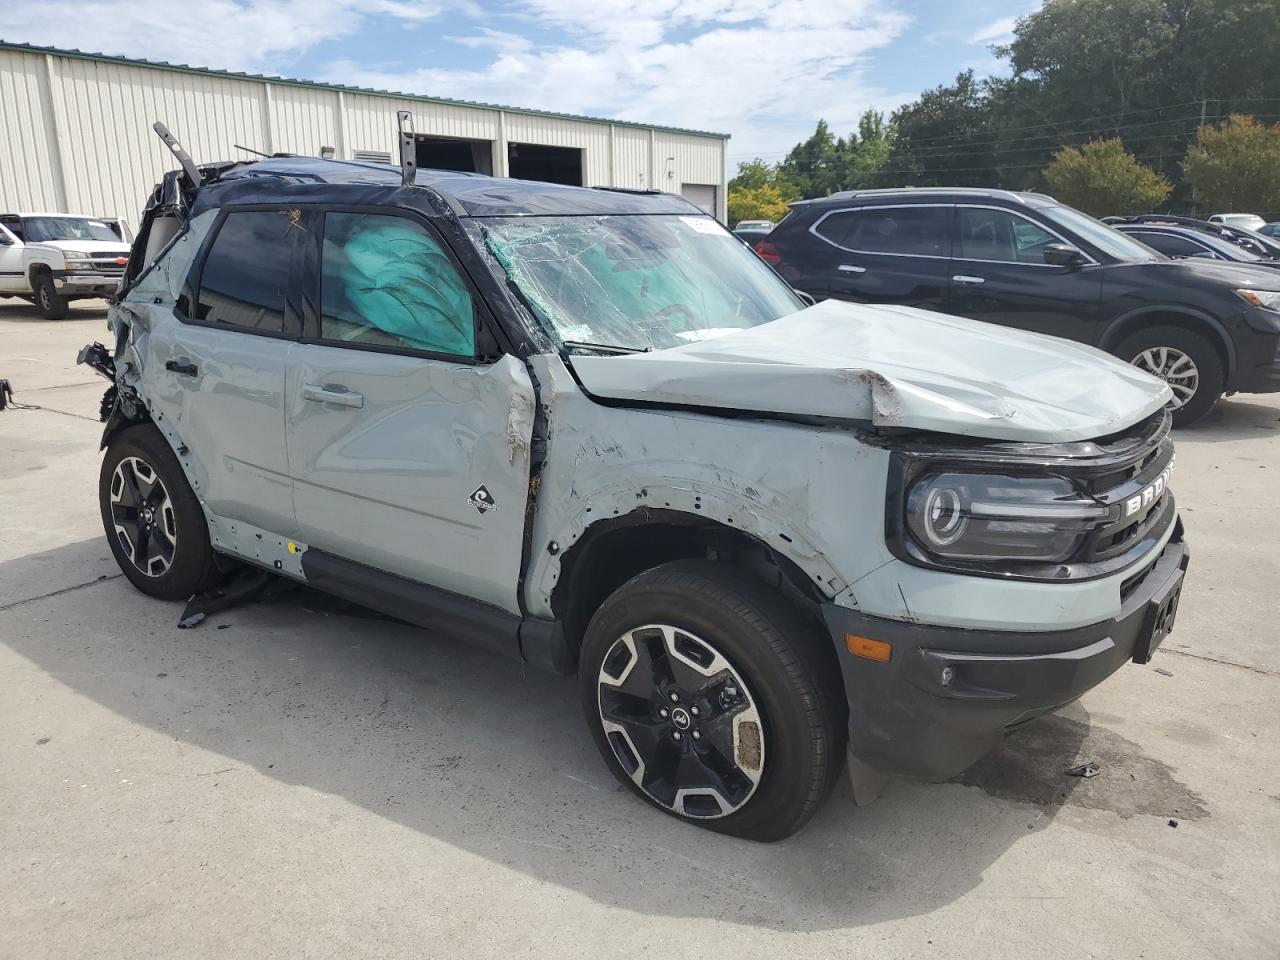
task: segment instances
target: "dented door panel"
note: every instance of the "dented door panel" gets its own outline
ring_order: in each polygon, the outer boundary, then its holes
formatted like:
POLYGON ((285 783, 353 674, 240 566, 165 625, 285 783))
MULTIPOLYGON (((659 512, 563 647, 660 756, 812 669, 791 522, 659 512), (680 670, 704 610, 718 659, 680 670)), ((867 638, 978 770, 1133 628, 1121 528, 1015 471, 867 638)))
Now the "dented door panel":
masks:
POLYGON ((284 393, 285 369, 291 341, 184 324, 172 318, 154 326, 147 341, 146 392, 153 419, 169 424, 198 466, 189 469, 194 488, 212 514, 242 520, 286 535, 292 532, 294 521, 291 487, 284 442, 284 393))
POLYGON ((313 547, 519 613, 516 596, 529 480, 529 449, 534 407, 533 388, 523 365, 508 355, 492 365, 475 365, 314 344, 298 344, 289 362, 287 390, 289 401, 287 436, 290 468, 294 478, 298 536, 313 547))

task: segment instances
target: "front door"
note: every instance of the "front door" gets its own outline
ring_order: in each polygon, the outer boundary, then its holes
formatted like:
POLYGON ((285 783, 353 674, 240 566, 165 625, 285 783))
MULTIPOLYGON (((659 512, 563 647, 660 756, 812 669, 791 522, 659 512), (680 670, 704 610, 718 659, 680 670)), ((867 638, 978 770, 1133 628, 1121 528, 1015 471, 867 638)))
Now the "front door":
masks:
POLYGON ((21 227, 19 219, 15 216, 0 216, 0 291, 13 291, 30 292, 30 287, 25 276, 24 251, 21 235, 21 227))
POLYGON ((180 321, 154 325, 147 340, 148 364, 146 373, 153 417, 163 428, 171 427, 191 452, 189 469, 198 495, 208 510, 219 517, 240 520, 286 537, 293 534, 292 492, 286 455, 284 421, 286 359, 300 329, 298 312, 287 300, 298 231, 288 210, 256 210, 229 212, 222 217, 202 262, 198 262, 178 311, 180 321))
POLYGON ((322 237, 317 311, 289 362, 287 439, 300 540, 331 554, 519 613, 517 594, 529 482, 529 451, 534 405, 533 389, 524 365, 509 355, 488 363, 477 359, 477 324, 489 320, 478 296, 437 235, 421 220, 379 213, 329 210, 315 224, 322 237))
POLYGON ((864 303, 887 303, 941 310, 947 293, 950 246, 950 205, 906 204, 855 208, 830 212, 811 227, 819 242, 810 242, 807 247, 813 254, 812 269, 807 270, 802 287, 820 298, 832 298, 864 303))
POLYGON ((1092 342, 1101 293, 1102 271, 1095 263, 1072 268, 1044 263, 1044 249, 1050 244, 1067 242, 1044 226, 1024 216, 1002 208, 961 205, 956 208, 954 258, 946 312, 962 316, 1084 342, 1092 342))

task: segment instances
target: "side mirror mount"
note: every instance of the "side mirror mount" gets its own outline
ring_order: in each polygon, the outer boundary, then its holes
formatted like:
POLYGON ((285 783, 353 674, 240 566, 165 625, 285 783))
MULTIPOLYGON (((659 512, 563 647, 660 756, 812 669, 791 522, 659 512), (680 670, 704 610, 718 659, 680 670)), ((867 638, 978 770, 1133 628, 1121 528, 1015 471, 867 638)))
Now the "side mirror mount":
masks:
POLYGON ((1070 268, 1078 268, 1089 262, 1086 257, 1077 247, 1064 243, 1047 244, 1043 249, 1043 258, 1046 264, 1070 268))

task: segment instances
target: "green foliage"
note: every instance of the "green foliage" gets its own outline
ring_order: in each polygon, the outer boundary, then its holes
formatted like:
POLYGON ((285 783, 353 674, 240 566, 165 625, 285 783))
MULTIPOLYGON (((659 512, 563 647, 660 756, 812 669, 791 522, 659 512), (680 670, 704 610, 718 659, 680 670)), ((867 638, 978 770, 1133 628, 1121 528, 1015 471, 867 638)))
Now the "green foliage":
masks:
POLYGON ((728 216, 730 225, 735 226, 742 220, 762 219, 778 222, 788 213, 787 199, 775 183, 764 183, 758 186, 735 187, 731 185, 728 195, 728 216))
POLYGON ((1233 116, 1221 124, 1202 128, 1194 145, 1188 150, 1183 166, 1185 179, 1194 189, 1197 201, 1212 212, 1255 212, 1280 210, 1280 124, 1266 126, 1247 116, 1233 116))
POLYGON ((972 69, 958 74, 954 84, 925 91, 918 100, 899 109, 892 117, 898 132, 887 167, 895 172, 898 185, 933 186, 990 186, 1000 181, 995 167, 994 124, 990 85, 976 80, 972 69))
POLYGON ((992 51, 1010 67, 1011 76, 980 79, 968 70, 951 83, 925 92, 895 112, 884 136, 859 134, 842 141, 823 123, 782 162, 802 196, 819 196, 843 187, 929 185, 1037 188, 1043 171, 1062 147, 1080 147, 1096 139, 1120 139, 1138 161, 1173 183, 1173 204, 1185 206, 1192 199, 1181 162, 1200 128, 1202 109, 1209 124, 1233 114, 1280 114, 1280 71, 1266 52, 1280 50, 1280 3, 1275 0, 1044 0, 1040 8, 1017 21, 1012 42, 992 51))
POLYGON ((1165 200, 1172 188, 1169 181, 1138 161, 1126 150, 1119 139, 1092 141, 1081 148, 1065 147, 1059 151, 1044 172, 1044 178, 1054 196, 1059 200, 1096 217, 1111 215, 1126 215, 1148 212, 1165 200))

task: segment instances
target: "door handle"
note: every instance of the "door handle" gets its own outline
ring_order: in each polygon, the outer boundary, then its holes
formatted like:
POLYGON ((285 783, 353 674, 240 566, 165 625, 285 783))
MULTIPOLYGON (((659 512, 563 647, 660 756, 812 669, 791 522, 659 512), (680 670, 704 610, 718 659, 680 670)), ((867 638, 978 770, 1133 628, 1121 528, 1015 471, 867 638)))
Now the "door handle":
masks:
POLYGON ((956 275, 952 277, 953 281, 958 283, 975 285, 985 283, 984 278, 966 275, 956 275))
POLYGON ((187 376, 195 377, 198 373, 198 367, 186 357, 178 359, 171 359, 165 362, 164 366, 167 371, 173 372, 187 376))
POLYGON ((362 408, 364 404, 364 399, 362 395, 339 385, 329 384, 322 385, 309 383, 302 386, 302 397, 309 401, 328 403, 355 408, 362 408))
POLYGON ((859 274, 865 273, 867 268, 858 265, 848 264, 843 264, 838 266, 838 271, 859 274))

